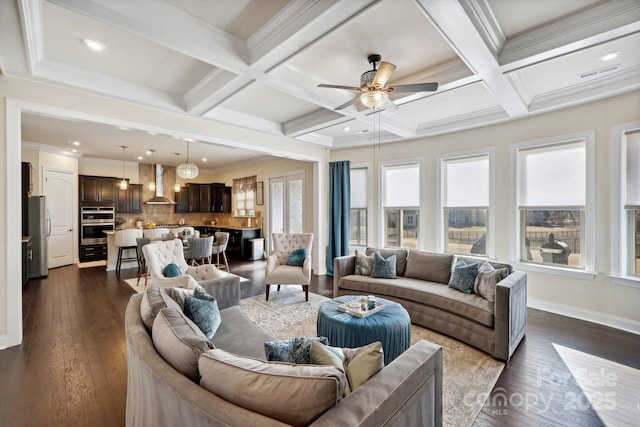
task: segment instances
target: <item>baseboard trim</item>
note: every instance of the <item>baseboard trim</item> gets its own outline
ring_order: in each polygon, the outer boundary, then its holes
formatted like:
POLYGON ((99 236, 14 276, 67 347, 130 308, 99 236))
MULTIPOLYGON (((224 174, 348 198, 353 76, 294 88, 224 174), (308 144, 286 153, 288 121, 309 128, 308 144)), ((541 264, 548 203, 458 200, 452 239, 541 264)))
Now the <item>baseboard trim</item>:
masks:
POLYGON ((556 303, 532 298, 528 298, 528 307, 545 311, 561 315, 591 322, 600 324, 640 335, 640 322, 600 312, 556 303))

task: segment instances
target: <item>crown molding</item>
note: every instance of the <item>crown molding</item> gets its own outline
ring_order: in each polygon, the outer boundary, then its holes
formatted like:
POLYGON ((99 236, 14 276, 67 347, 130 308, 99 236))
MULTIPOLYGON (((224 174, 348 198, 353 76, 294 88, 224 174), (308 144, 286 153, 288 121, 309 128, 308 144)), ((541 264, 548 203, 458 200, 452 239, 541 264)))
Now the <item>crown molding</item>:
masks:
POLYGON ((31 150, 50 153, 73 158, 80 159, 84 155, 81 153, 74 153, 69 150, 60 149, 60 148, 41 143, 35 143, 27 141, 22 141, 21 148, 31 150))
POLYGON ((506 42, 506 38, 487 0, 477 0, 473 1, 467 0, 460 0, 460 3, 467 13, 468 16, 474 24, 479 33, 496 58, 506 42))
POLYGON ((23 37, 25 45, 28 66, 29 72, 34 73, 37 66, 44 58, 44 39, 42 5, 40 0, 19 0, 19 9, 23 24, 23 37))
POLYGON ((208 74, 191 88, 183 97, 187 112, 194 115, 201 115, 228 96, 239 90, 238 86, 243 87, 251 81, 240 77, 238 74, 230 72, 220 68, 216 68, 208 74))

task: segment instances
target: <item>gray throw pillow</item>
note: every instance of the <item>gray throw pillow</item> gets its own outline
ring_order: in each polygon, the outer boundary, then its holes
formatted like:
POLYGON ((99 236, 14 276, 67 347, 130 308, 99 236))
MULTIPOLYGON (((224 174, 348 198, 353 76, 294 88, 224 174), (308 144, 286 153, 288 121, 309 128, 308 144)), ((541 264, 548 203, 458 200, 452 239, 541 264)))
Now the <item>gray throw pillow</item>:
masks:
POLYGON ((182 310, 178 303, 171 298, 164 289, 156 285, 150 285, 145 291, 141 303, 140 310, 141 318, 147 329, 151 331, 153 327, 154 320, 159 311, 165 308, 173 308, 178 310, 182 310))
POLYGON ((221 324, 221 317, 216 300, 204 291, 197 288, 194 291, 194 297, 186 296, 184 304, 184 314, 198 326, 210 341, 221 324))
POLYGON ((508 270, 509 269, 505 268, 495 270, 486 272, 480 272, 478 275, 478 279, 476 287, 476 293, 491 302, 495 302, 496 286, 499 282, 508 276, 508 270))
POLYGON ((328 346, 328 339, 325 337, 295 337, 287 340, 264 342, 265 354, 268 361, 276 361, 297 364, 310 364, 310 349, 313 342, 319 342, 328 346))
POLYGON ((374 252, 374 260, 371 277, 377 278, 396 279, 396 255, 391 255, 385 260, 379 252, 374 252))
POLYGON ((371 276, 374 259, 373 255, 368 256, 356 250, 355 253, 355 274, 358 275, 371 276))
POLYGON ((411 250, 409 253, 406 269, 404 276, 410 278, 445 284, 448 284, 450 279, 453 260, 453 255, 449 254, 437 254, 411 250))
POLYGON ((453 288, 466 293, 473 293, 475 282, 479 267, 480 266, 476 263, 468 265, 461 260, 457 260, 454 270, 449 282, 449 287, 453 288))
POLYGON ((404 276, 407 265, 408 249, 379 249, 367 247, 365 254, 369 256, 372 255, 376 252, 379 252, 382 257, 386 259, 393 255, 397 256, 396 257, 396 275, 402 277, 404 276))

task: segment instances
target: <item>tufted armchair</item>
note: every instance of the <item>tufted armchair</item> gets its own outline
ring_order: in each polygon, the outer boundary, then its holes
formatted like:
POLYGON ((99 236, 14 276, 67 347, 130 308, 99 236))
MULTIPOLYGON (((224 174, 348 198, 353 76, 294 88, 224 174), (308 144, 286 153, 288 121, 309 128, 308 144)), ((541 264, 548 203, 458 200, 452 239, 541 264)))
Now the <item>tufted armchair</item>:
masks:
POLYGON ((270 285, 274 284, 278 285, 278 292, 281 284, 301 284, 305 293, 305 298, 308 302, 308 289, 311 277, 311 253, 314 233, 273 233, 272 236, 274 249, 267 259, 265 275, 266 297, 267 301, 269 297, 270 285), (305 249, 307 254, 301 267, 289 265, 288 260, 289 255, 295 250, 300 248, 305 249))
POLYGON ((183 244, 180 239, 174 239, 163 241, 153 241, 143 247, 143 252, 150 276, 154 284, 164 288, 171 287, 182 287, 193 289, 200 282, 216 279, 229 276, 227 274, 220 271, 212 264, 194 267, 188 265, 185 259, 183 244), (165 277, 163 273, 165 267, 172 263, 176 264, 182 273, 182 276, 172 277, 165 277))

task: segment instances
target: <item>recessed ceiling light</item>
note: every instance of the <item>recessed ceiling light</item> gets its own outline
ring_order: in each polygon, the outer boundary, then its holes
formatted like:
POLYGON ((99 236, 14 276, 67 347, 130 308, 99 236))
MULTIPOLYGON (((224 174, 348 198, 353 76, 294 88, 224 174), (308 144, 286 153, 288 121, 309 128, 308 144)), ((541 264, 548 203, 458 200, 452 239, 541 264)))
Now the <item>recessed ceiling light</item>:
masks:
POLYGON ((79 151, 76 149, 72 149, 71 152, 76 153, 79 151))
POLYGON ((151 150, 147 150, 146 153, 147 155, 151 155, 152 153, 152 151, 151 150))
POLYGON ((203 163, 204 162, 207 162, 207 158, 202 158, 203 163))
POLYGON ((344 131, 349 131, 350 129, 350 127, 346 126, 342 128, 344 131))
POLYGON ((618 57, 619 53, 619 52, 615 51, 617 52, 611 52, 604 55, 600 58, 603 61, 609 61, 614 59, 618 57))
POLYGON ((104 48, 106 48, 104 44, 98 41, 90 39, 82 39, 86 46, 95 51, 101 51, 106 49, 104 48))
POLYGON ((72 145, 77 146, 81 145, 82 144, 78 141, 72 141, 72 145))
POLYGON ((142 156, 138 156, 137 159, 139 160, 143 160, 143 157, 142 156))

